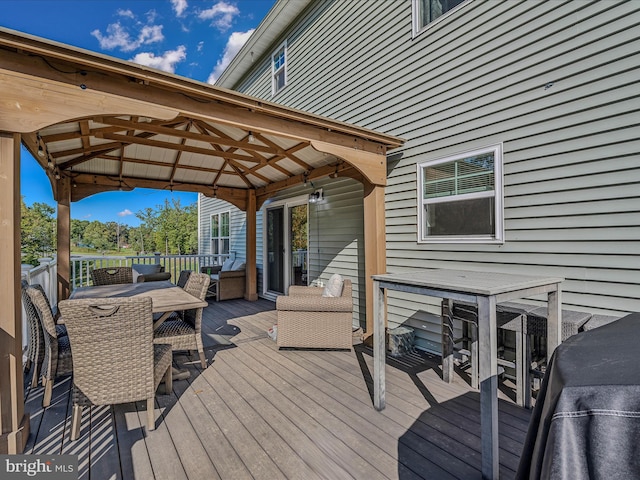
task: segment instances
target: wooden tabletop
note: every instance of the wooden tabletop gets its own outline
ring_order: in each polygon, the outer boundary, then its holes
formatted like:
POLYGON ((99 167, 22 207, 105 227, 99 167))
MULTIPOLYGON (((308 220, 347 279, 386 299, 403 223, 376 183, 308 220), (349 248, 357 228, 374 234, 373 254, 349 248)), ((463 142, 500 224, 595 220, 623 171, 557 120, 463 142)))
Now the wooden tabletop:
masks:
POLYGON ((152 301, 152 309, 153 313, 160 313, 198 308, 208 306, 208 302, 200 300, 179 287, 168 281, 162 281, 158 282, 147 282, 98 286, 93 286, 81 287, 73 290, 70 299, 103 298, 126 297, 151 297, 152 301))
POLYGON ((413 272, 405 272, 390 274, 383 274, 373 275, 373 279, 382 282, 405 284, 442 290, 457 291, 487 296, 562 282, 565 279, 558 277, 545 277, 489 272, 483 272, 443 269, 426 269, 413 272))

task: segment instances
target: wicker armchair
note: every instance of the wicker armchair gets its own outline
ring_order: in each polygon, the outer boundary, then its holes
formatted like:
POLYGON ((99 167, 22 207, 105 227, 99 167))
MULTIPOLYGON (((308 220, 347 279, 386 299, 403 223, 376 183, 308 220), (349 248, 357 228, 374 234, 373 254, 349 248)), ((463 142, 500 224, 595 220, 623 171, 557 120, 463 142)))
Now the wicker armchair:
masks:
MULTIPOLYGON (((170 343, 173 350, 197 350, 200 358, 202 369, 206 368, 206 358, 204 354, 201 331, 202 316, 203 308, 198 308, 185 311, 183 317, 170 318, 162 323, 154 332, 154 343, 170 343)), ((205 274, 191 273, 185 286, 184 290, 203 301, 206 295, 210 280, 209 276, 205 274)))
POLYGON ((94 285, 107 285, 133 283, 135 277, 137 283, 144 282, 169 280, 171 277, 171 272, 165 272, 163 266, 158 266, 155 264, 150 264, 146 265, 140 265, 140 267, 158 267, 158 271, 153 273, 142 273, 134 276, 133 267, 110 267, 94 269, 91 272, 92 279, 94 285))
POLYGON ((178 286, 182 288, 186 288, 185 287, 190 276, 192 272, 191 270, 182 270, 180 273, 177 283, 177 287, 178 286))
POLYGON ((208 296, 215 296, 216 301, 232 299, 243 298, 245 294, 246 278, 246 268, 243 264, 240 269, 227 271, 222 270, 222 266, 218 265, 201 267, 201 272, 210 275, 211 281, 208 296))
POLYGON ((289 286, 289 296, 279 296, 276 301, 277 319, 277 347, 284 347, 348 349, 352 348, 353 305, 352 294, 352 282, 345 278, 341 297, 322 297, 323 287, 315 287, 289 286))
POLYGON ((104 285, 108 285, 129 283, 133 283, 133 275, 131 267, 107 267, 105 268, 99 268, 91 270, 91 277, 95 286, 104 285))
POLYGON ((147 428, 152 431, 155 427, 154 406, 155 391, 164 377, 166 393, 172 391, 171 345, 153 345, 152 303, 150 298, 108 298, 101 299, 62 300, 59 307, 67 326, 75 361, 73 385, 73 415, 71 429, 71 441, 79 437, 83 405, 110 405, 147 400, 147 428))
POLYGON ((54 380, 59 376, 71 374, 73 369, 71 350, 65 325, 56 325, 52 309, 44 292, 39 285, 26 287, 26 292, 37 313, 44 343, 44 354, 41 373, 42 383, 45 388, 42 404, 44 409, 50 405, 54 380))
POLYGON ((44 356, 44 338, 38 313, 35 306, 27 293, 27 289, 30 285, 22 279, 21 286, 22 301, 27 318, 27 346, 26 361, 23 367, 23 371, 25 378, 31 370, 31 387, 37 386, 40 371, 44 356))

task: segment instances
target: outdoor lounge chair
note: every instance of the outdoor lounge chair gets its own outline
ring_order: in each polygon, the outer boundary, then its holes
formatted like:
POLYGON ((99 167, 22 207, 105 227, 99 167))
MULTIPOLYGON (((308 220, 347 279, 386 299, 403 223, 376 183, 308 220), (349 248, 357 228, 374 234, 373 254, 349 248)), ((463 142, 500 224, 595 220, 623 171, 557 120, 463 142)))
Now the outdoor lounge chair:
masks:
POLYGON ((60 302, 59 306, 66 323, 74 356, 73 401, 73 415, 71 429, 71 441, 79 437, 83 405, 112 405, 147 400, 147 430, 155 430, 154 403, 155 391, 164 377, 166 393, 172 391, 172 358, 170 345, 153 344, 152 298, 131 298, 120 298, 65 300, 60 302))
POLYGON ((226 260, 223 265, 205 266, 201 268, 201 272, 210 275, 210 286, 208 290, 208 296, 214 296, 217 301, 232 299, 243 298, 245 293, 246 283, 246 265, 244 261, 240 260, 226 260))
MULTIPOLYGON (((165 321, 156 328, 154 335, 154 342, 170 344, 173 351, 186 350, 197 350, 199 355, 202 368, 205 369, 207 365, 203 347, 201 329, 203 308, 198 308, 185 311, 183 317, 173 317, 165 321)), ((183 290, 204 301, 210 280, 208 274, 191 273, 183 290)))
POLYGON ((59 376, 71 374, 73 370, 72 355, 65 325, 57 325, 54 319, 54 315, 49 302, 42 288, 38 285, 26 287, 26 292, 37 314, 44 343, 44 356, 42 360, 42 366, 40 375, 42 379, 42 383, 45 388, 42 404, 44 409, 50 405, 54 380, 59 376))
POLYGON ((345 279, 343 285, 341 295, 337 297, 323 297, 324 287, 289 286, 289 296, 279 296, 276 301, 277 319, 277 347, 351 349, 353 342, 353 314, 352 285, 351 280, 345 279))

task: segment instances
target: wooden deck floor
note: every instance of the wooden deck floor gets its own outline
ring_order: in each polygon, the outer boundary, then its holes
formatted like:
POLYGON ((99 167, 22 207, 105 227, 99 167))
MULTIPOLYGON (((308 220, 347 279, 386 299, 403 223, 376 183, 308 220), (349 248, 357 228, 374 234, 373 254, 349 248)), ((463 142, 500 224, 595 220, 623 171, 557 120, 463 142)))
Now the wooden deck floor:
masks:
MULTIPOLYGON (((372 360, 370 350, 359 345, 353 352, 278 350, 265 332, 275 321, 274 303, 263 300, 252 302, 237 300, 210 304, 205 311, 205 345, 209 367, 201 372, 196 357, 176 356, 177 364, 188 366, 192 374, 190 380, 174 382, 173 394, 156 396, 156 431, 146 432, 144 403, 85 409, 80 440, 68 442, 71 409, 70 378, 60 379, 54 389, 52 405, 44 412, 41 408, 42 388, 33 389, 26 398, 32 429, 26 452, 37 454, 78 454, 81 479, 197 479, 269 479, 417 479, 480 478, 480 449, 479 394, 461 380, 449 385, 441 382, 437 356, 419 355, 404 356, 401 363, 390 359, 387 369, 387 408, 379 413, 372 407, 372 360)), ((530 414, 507 400, 500 400, 500 478, 514 478, 530 414)))

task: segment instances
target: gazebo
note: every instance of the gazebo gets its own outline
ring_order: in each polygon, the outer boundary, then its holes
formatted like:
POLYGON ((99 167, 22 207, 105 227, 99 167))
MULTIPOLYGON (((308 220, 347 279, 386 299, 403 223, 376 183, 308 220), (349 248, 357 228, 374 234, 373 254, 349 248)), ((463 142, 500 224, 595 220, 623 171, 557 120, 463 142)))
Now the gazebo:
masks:
POLYGON ((224 89, 80 49, 0 28, 0 226, 0 285, 0 449, 0 453, 21 453, 29 433, 29 417, 25 414, 23 397, 20 280, 20 145, 24 145, 44 169, 51 183, 57 205, 58 299, 68 298, 70 275, 70 204, 95 193, 116 190, 131 190, 137 187, 197 192, 228 201, 247 213, 247 256, 246 299, 257 300, 256 255, 256 213, 265 200, 277 192, 310 180, 333 175, 350 177, 364 184, 364 222, 367 331, 371 332, 373 304, 371 275, 386 272, 384 193, 387 173, 386 152, 403 144, 402 139, 283 106, 224 89))

